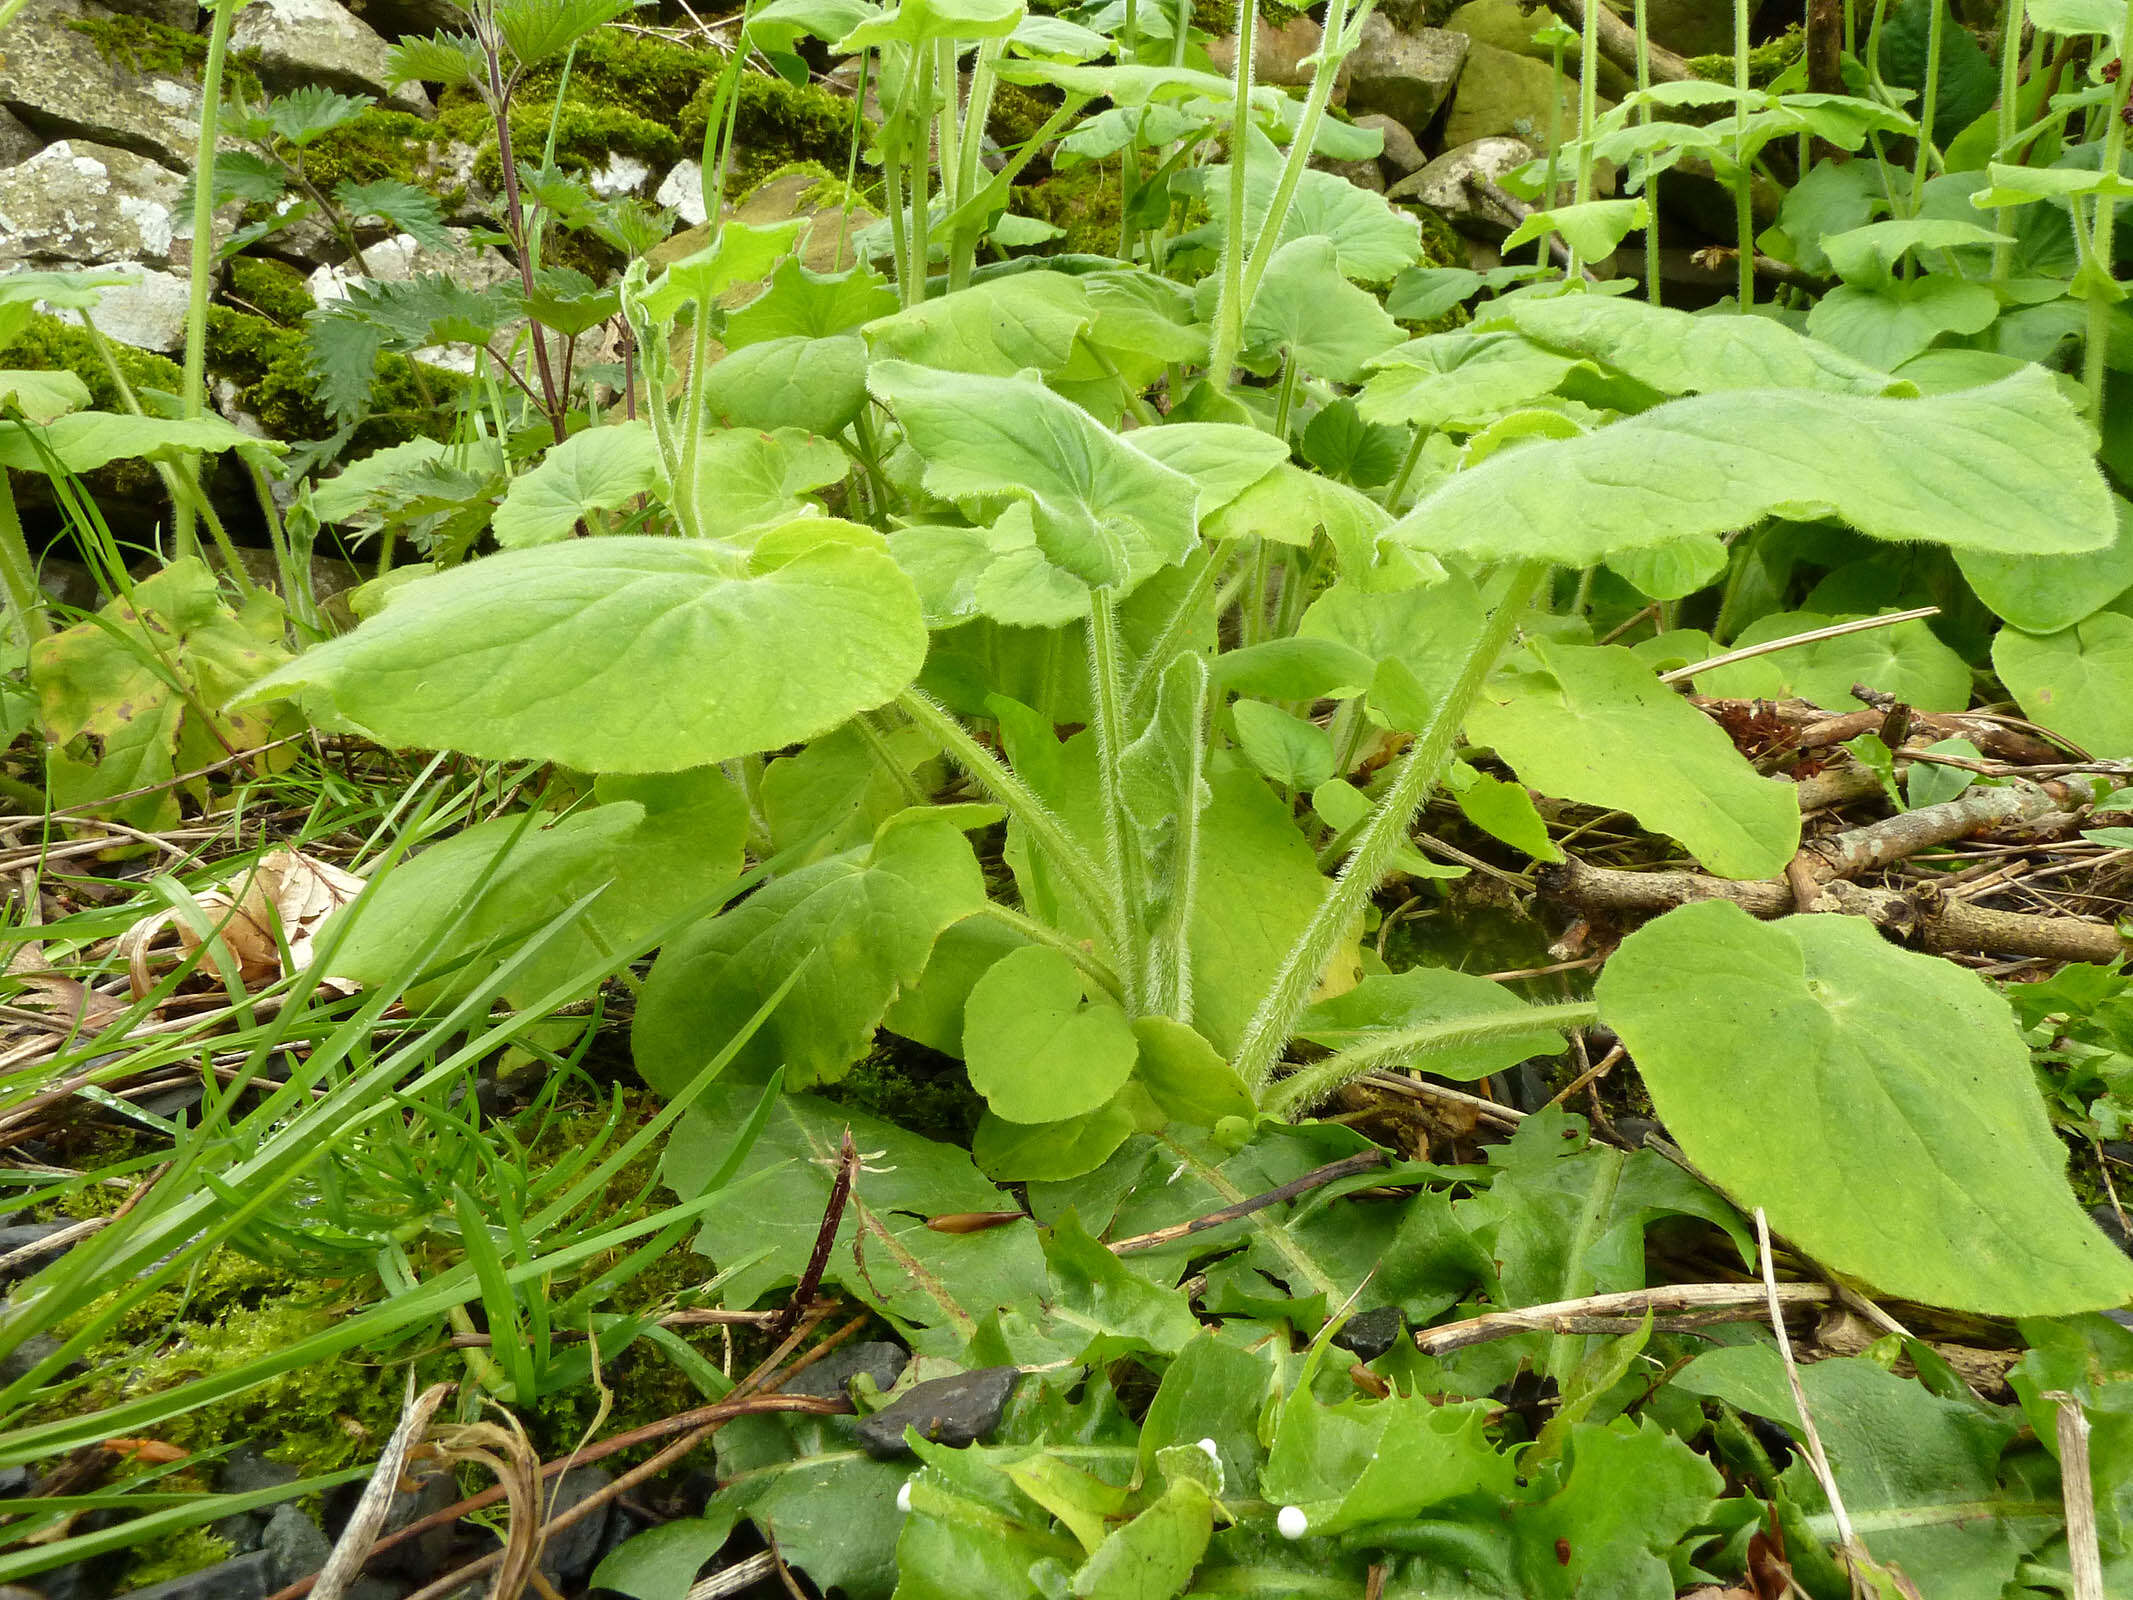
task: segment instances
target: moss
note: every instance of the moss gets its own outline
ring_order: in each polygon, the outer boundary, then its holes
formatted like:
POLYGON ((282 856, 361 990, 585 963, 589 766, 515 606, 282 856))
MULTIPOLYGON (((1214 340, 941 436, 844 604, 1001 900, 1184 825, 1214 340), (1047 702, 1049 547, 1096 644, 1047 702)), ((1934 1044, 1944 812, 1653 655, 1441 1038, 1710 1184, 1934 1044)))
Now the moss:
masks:
POLYGON ((314 305, 302 274, 285 263, 253 257, 238 257, 231 262, 229 293, 270 320, 285 327, 297 328, 314 305))
POLYGON ((1003 82, 997 87, 987 123, 987 131, 996 143, 1005 149, 1017 147, 1033 137, 1061 103, 1059 94, 1003 82))
MULTIPOLYGON (((71 372, 83 380, 91 396, 91 409, 117 412, 125 409, 118 390, 86 331, 49 315, 33 314, 19 333, 0 347, 0 369, 71 372)), ((91 492, 97 499, 156 500, 165 492, 152 466, 139 459, 119 459, 84 477, 91 492)), ((176 395, 181 386, 182 372, 176 364, 156 354, 110 343, 118 368, 137 397, 150 390, 176 395)))
POLYGON ((1014 189, 1016 210, 1064 229, 1064 237, 1056 242, 1059 252, 1085 252, 1110 255, 1117 251, 1122 210, 1122 194, 1119 171, 1115 163, 1089 162, 1054 175, 1043 183, 1014 189))
MULTIPOLYGON (((1794 23, 1779 35, 1751 48, 1749 56, 1749 80, 1752 87, 1765 88, 1804 54, 1804 26, 1794 23)), ((1686 65, 1694 77, 1729 84, 1734 81, 1735 59, 1732 52, 1689 58, 1686 65)))
MULTIPOLYGON (((314 439, 328 436, 336 426, 317 401, 309 366, 307 341, 301 331, 221 305, 209 309, 207 363, 211 376, 228 379, 240 386, 239 404, 259 420, 270 437, 283 440, 314 439)), ((445 438, 453 423, 455 399, 467 381, 459 375, 424 368, 427 397, 415 380, 414 364, 401 355, 382 356, 372 394, 372 412, 356 432, 356 446, 373 450, 421 435, 445 438)))
MULTIPOLYGON (((208 42, 206 37, 130 14, 108 14, 71 20, 66 26, 88 37, 106 63, 143 75, 161 75, 198 81, 206 61, 208 42)), ((226 92, 255 101, 263 97, 256 71, 256 53, 232 51, 224 63, 226 92)))
MULTIPOLYGON (((723 68, 723 57, 684 42, 613 29, 600 29, 581 43, 571 62, 568 97, 589 104, 620 106, 673 128, 705 82, 714 81, 723 68)), ((561 58, 529 73, 517 96, 519 105, 539 108, 544 117, 561 81, 561 58)))
MULTIPOLYGON (((762 184, 771 173, 801 161, 814 161, 835 172, 843 169, 849 148, 852 103, 813 85, 794 86, 779 79, 749 73, 740 79, 728 193, 744 193, 762 184)), ((702 84, 683 113, 678 129, 685 148, 700 153, 716 91, 715 81, 702 84)))
POLYGON ((879 1045, 844 1078, 820 1091, 829 1099, 879 1116, 924 1137, 967 1147, 985 1106, 957 1062, 924 1047, 885 1034, 879 1045))
POLYGON ((205 1528, 194 1527, 178 1531, 159 1540, 128 1568, 120 1581, 118 1593, 126 1593, 202 1571, 229 1559, 235 1553, 227 1543, 205 1528))
POLYGON ((390 178, 414 182, 436 138, 431 123, 413 114, 372 107, 323 135, 302 153, 305 176, 329 193, 342 180, 364 183, 390 178))
POLYGON ((1467 266, 1469 258, 1464 239, 1453 225, 1439 213, 1426 206, 1415 205, 1407 208, 1420 222, 1423 259, 1420 265, 1431 267, 1467 266))
MULTIPOLYGON (((556 119, 555 165, 565 171, 588 172, 603 168, 613 154, 633 156, 655 166, 677 160, 683 148, 671 127, 623 107, 591 105, 572 97, 565 101, 556 119)), ((457 139, 477 148, 472 176, 493 191, 502 185, 502 164, 492 116, 480 105, 462 104, 440 112, 435 127, 437 139, 457 139)), ((523 165, 537 165, 548 140, 550 110, 522 104, 514 109, 511 126, 515 155, 523 165)))

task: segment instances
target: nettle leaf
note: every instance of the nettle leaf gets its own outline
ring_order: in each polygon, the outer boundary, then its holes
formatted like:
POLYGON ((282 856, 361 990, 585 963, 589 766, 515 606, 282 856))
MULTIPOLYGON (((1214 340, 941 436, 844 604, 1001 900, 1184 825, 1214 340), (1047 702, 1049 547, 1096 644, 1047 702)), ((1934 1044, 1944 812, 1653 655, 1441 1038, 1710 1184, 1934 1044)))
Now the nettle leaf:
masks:
MULTIPOLYGON (((1020 1222, 964 1235, 934 1232, 926 1221, 939 1214, 1000 1209, 1000 1190, 978 1173, 966 1151, 912 1134, 886 1121, 803 1093, 781 1096, 737 1176, 708 1206, 694 1245, 729 1272, 722 1285, 728 1305, 750 1306, 775 1285, 795 1281, 807 1265, 826 1209, 842 1135, 848 1127, 871 1167, 857 1180, 825 1268, 824 1283, 883 1313, 922 1353, 959 1358, 986 1315, 1001 1307, 1042 1303, 1049 1286, 1035 1225, 1020 1222)), ((716 1082, 678 1123, 669 1138, 661 1174, 678 1196, 695 1198, 724 1161, 732 1137, 762 1094, 758 1084, 716 1082)))
POLYGON ((1358 382, 1368 361, 1400 342, 1401 329, 1382 309, 1376 296, 1348 282, 1338 270, 1334 242, 1326 237, 1295 238, 1275 251, 1242 322, 1246 350, 1257 370, 1269 371, 1292 359, 1300 370, 1339 382, 1358 382))
POLYGON ((957 501, 1028 502, 1039 549, 1047 560, 1091 587, 1109 587, 1121 597, 1161 568, 1180 561, 1194 545, 1196 490, 1191 480, 1143 453, 1071 403, 1029 382, 936 371, 902 362, 876 361, 869 376, 870 388, 894 413, 924 463, 927 490, 957 501))
POLYGON ((2116 611, 2099 611, 2066 630, 2040 637, 2009 627, 1995 636, 1993 666, 2029 718, 2103 757, 2133 755, 2133 617, 2116 611))
MULTIPOLYGON (((1695 682, 1701 694, 1781 699, 1796 696, 1830 709, 1850 709, 1864 704, 1851 693, 1860 684, 1897 696, 1920 711, 1961 711, 1969 705, 1973 679, 1967 662, 1933 633, 1924 619, 1809 643, 1699 674, 1695 682)), ((1758 618, 1732 641, 1739 648, 1817 629, 1851 618, 1812 613, 1774 612, 1758 618)))
POLYGON ((1982 602, 2016 628, 2032 634, 2051 634, 2073 626, 2133 587, 2133 504, 2114 494, 2118 534, 2111 546, 2080 554, 2022 558, 1960 551, 1956 558, 1963 575, 1982 602))
POLYGON ((2061 1315, 2123 1304, 2133 1293, 2133 1264, 2088 1220, 2065 1182, 2066 1151, 2052 1130, 2008 1003, 1976 975, 1933 957, 1898 949, 1862 920, 1828 915, 1760 924, 1729 902, 1706 902, 1675 909, 1631 935, 1610 960, 1596 988, 1604 1018, 1630 1048, 1661 1117, 1698 1169, 1745 1205, 1765 1207, 1774 1227, 1819 1261, 1905 1298, 1996 1315, 2061 1315))
POLYGON ((1046 271, 991 279, 872 321, 862 329, 873 357, 998 378, 1009 378, 1028 367, 1048 376, 1066 367, 1076 339, 1095 319, 1087 291, 1076 278, 1046 271))
POLYGON ((620 509, 636 497, 664 490, 665 474, 656 440, 648 423, 640 419, 614 425, 585 429, 551 448, 533 469, 513 480, 491 523, 498 544, 508 550, 569 538, 576 523, 592 512, 620 509))
POLYGON ((730 426, 758 429, 793 429, 832 438, 855 420, 867 403, 865 377, 869 353, 863 340, 852 333, 821 338, 785 337, 748 345, 730 352, 708 369, 703 390, 711 413, 730 426))
POLYGON ((383 179, 365 183, 343 180, 335 190, 335 203, 353 223, 374 215, 392 227, 415 238, 418 243, 434 249, 450 249, 454 242, 451 234, 446 229, 438 201, 430 192, 399 180, 383 179))
MULTIPOLYGON (((1346 993, 1316 1002, 1298 1019, 1297 1036, 1334 1052, 1369 1048, 1407 1031, 1517 1013, 1527 1008, 1522 1000, 1499 985, 1477 975, 1445 968, 1417 967, 1398 974, 1371 974, 1346 993)), ((1558 1055, 1565 1048, 1560 1033, 1549 1027, 1536 1027, 1534 1031, 1416 1053, 1410 1062, 1391 1057, 1384 1064, 1392 1068, 1413 1065, 1441 1077, 1470 1082, 1505 1071, 1528 1059, 1558 1055)))
POLYGON ((1535 644, 1545 672, 1506 674, 1485 687, 1467 721, 1474 742, 1492 746, 1525 783, 1547 794, 1632 813, 1644 826, 1677 839, 1711 871, 1725 877, 1760 878, 1779 872, 1799 848, 1799 805, 1792 783, 1758 773, 1718 726, 1664 685, 1627 648, 1535 644))
POLYGON ((472 87, 481 82, 487 65, 479 44, 469 36, 453 32, 439 32, 430 38, 410 37, 393 45, 387 59, 386 82, 395 89, 416 82, 434 82, 446 87, 472 87))
POLYGON ((1108 1102, 1130 1076, 1138 1047, 1125 1014, 1107 1000, 1089 1001, 1082 973, 1062 954, 1046 947, 1030 946, 1006 954, 979 978, 966 1003, 963 1053, 972 1083, 996 1115, 1016 1123, 1045 1123, 1082 1115, 1108 1102))
POLYGON ((734 554, 712 543, 623 535, 508 552, 397 586, 383 608, 351 632, 316 647, 258 685, 249 699, 302 696, 314 716, 365 730, 382 743, 456 749, 490 759, 547 759, 592 772, 669 772, 789 744, 827 731, 857 711, 882 704, 912 682, 924 657, 926 635, 916 593, 885 552, 828 541, 767 572, 736 571, 734 554))
POLYGON ((1300 444, 1304 458, 1326 475, 1365 488, 1387 484, 1396 474, 1408 440, 1401 430, 1363 421, 1354 398, 1345 396, 1320 409, 1306 426, 1300 444))
POLYGON ((1541 299, 1523 298, 1490 302, 1476 319, 1476 331, 1509 327, 1536 344, 1611 367, 1665 395, 1767 388, 1806 389, 1844 395, 1908 394, 1908 385, 1766 317, 1702 317, 1611 296, 1572 294, 1541 299))
POLYGON ((1362 418, 1376 424, 1409 424, 1434 429, 1460 424, 1478 425, 1511 408, 1521 406, 1552 392, 1580 363, 1578 359, 1551 351, 1507 330, 1479 333, 1463 329, 1416 339, 1376 359, 1357 401, 1362 418))
POLYGON ((1864 398, 1786 390, 1734 391, 1682 399, 1590 434, 1499 452, 1426 496, 1388 535, 1433 552, 1590 566, 1615 552, 1744 527, 1770 514, 1803 520, 1834 516, 1871 537, 2014 554, 2058 554, 2103 548, 2116 534, 2110 495, 2087 450, 2084 428, 2049 374, 2035 368, 1986 387, 1916 400, 1864 398), (2038 497, 2032 485, 2046 479, 2058 486, 2050 497, 2038 497))
POLYGON ((835 1080, 864 1055, 893 1000, 921 976, 941 931, 980 907, 985 890, 968 842, 949 821, 914 812, 886 823, 871 846, 793 871, 663 949, 644 987, 631 1031, 633 1059, 647 1082, 663 1093, 676 1092, 741 1029, 783 981, 798 973, 793 990, 741 1050, 730 1071, 762 1078, 782 1063, 792 1086, 835 1080))

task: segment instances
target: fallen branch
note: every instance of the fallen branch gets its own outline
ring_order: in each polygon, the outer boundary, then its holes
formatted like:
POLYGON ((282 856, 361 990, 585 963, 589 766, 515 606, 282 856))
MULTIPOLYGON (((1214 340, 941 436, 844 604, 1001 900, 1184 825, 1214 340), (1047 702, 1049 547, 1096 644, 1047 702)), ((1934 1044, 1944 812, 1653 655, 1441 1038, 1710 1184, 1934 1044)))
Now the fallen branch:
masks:
POLYGON ((1190 1235, 1219 1227, 1337 1180, 1383 1165, 1388 1158, 1383 1149, 1371 1149, 1313 1170, 1270 1191, 1246 1199, 1194 1219, 1112 1243, 1108 1247, 1115 1255, 1159 1247, 1190 1235))
POLYGON ((2018 781, 2004 786, 1974 787, 1953 800, 1924 806, 1863 826, 1803 844, 1801 851, 1809 878, 1822 884, 1879 870, 1929 848, 2017 824, 2076 820, 2088 798, 2059 783, 2036 784, 2018 781))
MULTIPOLYGON (((1637 77, 1638 67, 1636 30, 1632 25, 1616 15, 1603 3, 1596 9, 1597 45, 1602 56, 1633 80, 1637 77)), ((1654 42, 1647 42, 1650 81, 1656 83, 1680 81, 1693 77, 1686 58, 1654 42)), ((1583 32, 1586 0, 1548 0, 1549 7, 1573 29, 1583 32)))
MULTIPOLYGON (((1441 1356, 1463 1348, 1529 1332, 1571 1334, 1592 1331, 1618 1331, 1621 1324, 1636 1328, 1647 1311, 1676 1331, 1725 1322, 1760 1320, 1773 1302, 1762 1284, 1713 1283, 1673 1286, 1596 1295, 1520 1309, 1493 1312, 1451 1324, 1419 1331, 1414 1337, 1419 1351, 1426 1356, 1441 1356), (1607 1325, 1596 1329, 1576 1325, 1597 1320, 1607 1325)), ((1801 1283, 1780 1286, 1775 1292, 1777 1303, 1800 1306, 1827 1303, 1835 1298, 1835 1291, 1827 1284, 1801 1283)))
MULTIPOLYGON (((1865 917, 1886 932, 1936 953, 2024 956, 2061 961, 2104 963, 2132 949, 2112 925, 2073 919, 1989 910, 1949 896, 1930 883, 1903 890, 1868 888, 1839 879, 1823 888, 1828 911, 1865 917)), ((1595 867, 1574 858, 1539 868, 1535 880, 1542 894, 1588 914, 1653 915, 1696 901, 1724 898, 1766 921, 1795 912, 1795 897, 1786 882, 1725 880, 1687 871, 1631 872, 1595 867)))

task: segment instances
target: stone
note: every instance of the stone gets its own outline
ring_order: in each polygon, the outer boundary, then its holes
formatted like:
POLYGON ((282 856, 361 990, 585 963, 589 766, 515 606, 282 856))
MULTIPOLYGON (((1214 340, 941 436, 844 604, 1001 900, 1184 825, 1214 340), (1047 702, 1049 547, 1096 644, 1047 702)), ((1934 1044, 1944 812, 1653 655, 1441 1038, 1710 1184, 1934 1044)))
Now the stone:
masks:
POLYGON ((130 1600, 264 1600, 278 1586, 271 1578, 272 1562, 265 1550, 241 1555, 206 1569, 145 1588, 129 1591, 130 1600))
POLYGON ((1469 176, 1500 183, 1502 177, 1534 158, 1534 149, 1519 139, 1501 136, 1477 140, 1445 152, 1417 173, 1394 185, 1387 193, 1391 200, 1410 200, 1431 208, 1463 231, 1501 236, 1515 226, 1517 219, 1503 207, 1479 194, 1466 182, 1469 176))
POLYGON ((11 167, 37 154, 48 142, 11 112, 0 107, 0 167, 11 167))
POLYGON ((1378 162, 1401 177, 1420 170, 1429 159, 1414 135, 1406 125, 1383 113, 1371 113, 1354 118, 1356 127, 1378 130, 1384 142, 1378 162))
MULTIPOLYGON (((1549 103, 1556 90, 1555 74, 1547 63, 1484 44, 1471 43, 1446 119, 1442 141, 1448 149, 1500 134, 1518 138, 1539 149, 1546 149, 1550 124, 1549 103)), ((1575 136, 1578 119, 1577 83, 1566 73, 1561 81, 1561 136, 1566 142, 1575 136)))
MULTIPOLYGON (((1444 20, 1444 28, 1465 34, 1475 43, 1486 44, 1549 64, 1552 59, 1551 47, 1535 41, 1534 34, 1555 20, 1546 4, 1523 5, 1517 0, 1467 0, 1444 20)), ((1619 100, 1635 86, 1633 78, 1602 57, 1597 86, 1602 95, 1619 100)), ((1567 49, 1564 64, 1566 73, 1576 76, 1579 64, 1579 51, 1567 49)))
MULTIPOLYGON (((1302 89, 1311 83, 1314 70, 1309 63, 1321 47, 1322 27, 1307 14, 1298 14, 1277 28, 1261 16, 1255 34, 1253 73, 1256 84, 1302 89)), ((1207 52, 1216 72, 1227 76, 1235 71, 1236 35, 1226 34, 1208 41, 1207 52)), ((1356 59, 1351 55, 1334 87, 1333 98, 1338 104, 1356 59)))
POLYGON ((846 1394, 851 1381, 863 1372, 872 1378, 876 1391, 885 1393, 891 1389, 911 1359, 905 1347, 888 1341, 867 1341, 841 1347, 822 1360, 803 1370, 782 1388, 785 1393, 824 1397, 846 1394))
POLYGON ((1646 14, 1649 38, 1683 56, 1697 56, 1732 52, 1735 35, 1734 7, 1724 0, 1648 0, 1646 14))
POLYGON ((1311 164, 1314 168, 1338 175, 1357 187, 1373 193, 1384 193, 1386 181, 1379 162, 1375 159, 1351 162, 1332 161, 1321 157, 1314 157, 1311 164))
POLYGON ((651 167, 640 159, 617 152, 611 152, 604 168, 588 175, 587 185, 597 197, 611 199, 621 195, 641 193, 651 175, 651 167))
MULTIPOLYGON (((0 1229, 0 1257, 39 1243, 75 1225, 74 1219, 61 1219, 51 1221, 14 1224, 0 1229)), ((65 1250, 63 1246, 25 1259, 6 1269, 4 1275, 9 1277, 22 1276, 41 1270, 65 1250)))
POLYGON ((196 81, 159 72, 142 73, 104 55, 97 40, 76 25, 101 21, 106 15, 81 0, 39 0, 6 27, 6 50, 0 52, 0 105, 44 138, 86 140, 129 150, 184 173, 196 160, 201 98, 196 81))
MULTIPOLYGON (((456 1536, 455 1526, 448 1524, 430 1529, 373 1557, 368 1566, 373 1575, 405 1577, 426 1583, 444 1571, 456 1536)), ((455 1504, 462 1496, 449 1472, 435 1472, 423 1478, 413 1493, 404 1489, 395 1495, 380 1533, 391 1534, 455 1504)), ((348 1505, 353 1506, 356 1496, 351 1494, 348 1505)))
POLYGON ((1360 47, 1351 57, 1347 104, 1349 111, 1387 115, 1419 137, 1430 125, 1454 90, 1471 45, 1466 35, 1441 29, 1399 30, 1375 13, 1366 22, 1360 47))
POLYGON ((433 109, 426 92, 418 85, 406 85, 396 90, 387 86, 391 46, 379 33, 335 0, 254 0, 238 13, 231 31, 232 49, 254 53, 259 74, 268 87, 284 91, 317 84, 352 94, 370 94, 396 109, 427 115, 433 109))
POLYGON ((518 278, 516 269, 498 250, 470 245, 468 229, 449 229, 456 247, 441 251, 425 247, 403 232, 365 249, 354 261, 319 267, 305 282, 314 301, 321 306, 346 298, 350 284, 368 280, 406 282, 423 273, 446 273, 463 287, 478 290, 518 278))
POLYGON ((383 37, 393 40, 414 36, 429 36, 441 31, 461 31, 466 26, 466 12, 453 0, 350 0, 350 10, 383 37))
MULTIPOLYGON (((24 263, 41 267, 125 263, 189 273, 191 217, 184 203, 184 179, 141 155, 118 147, 61 139, 22 164, 0 171, 0 270, 24 263)), ((224 231, 218 216, 218 239, 224 231)))
MULTIPOLYGON (((152 269, 138 262, 117 262, 110 265, 136 274, 136 282, 103 290, 93 313, 98 331, 119 344, 169 355, 182 350, 190 300, 190 278, 152 269)), ((44 307, 62 320, 81 325, 83 314, 73 309, 44 307)))
POLYGON ((662 181, 653 196, 655 204, 673 209, 686 227, 699 227, 708 220, 703 191, 703 170, 700 162, 694 159, 683 159, 674 166, 662 181))
POLYGON ((277 1588, 320 1571, 331 1554, 332 1545, 312 1519, 293 1503, 284 1503, 271 1514, 259 1541, 259 1550, 269 1558, 271 1569, 270 1581, 277 1588))
POLYGON ((1399 1340, 1404 1330, 1404 1322, 1400 1307, 1388 1304, 1352 1316, 1332 1338, 1333 1344, 1354 1354, 1363 1362, 1368 1363, 1386 1354, 1399 1340))
MULTIPOLYGON (((33 1333, 4 1356, 0 1356, 0 1385, 12 1384, 60 1351, 62 1347, 58 1340, 49 1335, 33 1333)), ((40 563, 40 584, 50 592, 57 586, 64 593, 66 574, 54 574, 48 577, 43 570, 45 563, 40 563)), ((7 1487, 14 1480, 7 1477, 8 1469, 0 1469, 0 1495, 24 1492, 21 1488, 7 1487)))
MULTIPOLYGON (((558 1588, 572 1588, 591 1571, 604 1545, 613 1502, 605 1502, 574 1523, 550 1535, 543 1545, 538 1562, 541 1572, 558 1588)), ((552 1499, 548 1516, 553 1519, 610 1485, 612 1475, 594 1465, 571 1468, 545 1494, 552 1499)))
POLYGON ((894 1459, 911 1453, 904 1436, 908 1426, 923 1437, 955 1449, 975 1443, 997 1426, 1021 1374, 1016 1366, 996 1366, 917 1384, 879 1411, 861 1421, 855 1430, 861 1447, 876 1459, 894 1459))
POLYGON ((105 10, 135 16, 188 32, 196 30, 202 20, 199 0, 99 0, 105 10))

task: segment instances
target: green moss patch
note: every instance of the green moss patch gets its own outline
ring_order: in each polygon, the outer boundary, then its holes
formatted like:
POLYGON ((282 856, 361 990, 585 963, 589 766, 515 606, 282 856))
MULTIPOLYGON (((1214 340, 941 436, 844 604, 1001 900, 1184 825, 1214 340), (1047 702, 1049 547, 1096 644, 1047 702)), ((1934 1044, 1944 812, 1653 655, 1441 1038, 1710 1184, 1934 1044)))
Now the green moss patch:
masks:
MULTIPOLYGON (((207 38, 139 16, 117 13, 69 20, 66 26, 89 39, 106 62, 141 75, 161 75, 198 81, 207 57, 207 38)), ((229 93, 256 100, 263 94, 255 71, 256 53, 233 50, 225 60, 225 79, 229 93)))
POLYGON ((285 263, 253 257, 239 257, 231 262, 229 294, 266 318, 285 327, 297 327, 314 305, 302 274, 285 263))
MULTIPOLYGON (((852 103, 814 85, 797 86, 749 72, 739 82, 728 193, 738 193, 757 187, 776 171, 798 162, 814 161, 834 170, 842 170, 850 145, 852 103)), ((682 115, 679 128, 685 150, 700 154, 717 85, 709 80, 700 86, 682 115)))
POLYGON ((429 121, 409 113, 372 107, 322 136, 302 152, 304 174, 328 192, 343 179, 363 183, 389 178, 412 182, 424 163, 437 135, 429 121))
POLYGON ((1091 161, 1055 175, 1041 185, 1014 188, 1015 210, 1062 228, 1065 236, 1056 242, 1059 251, 1113 255, 1118 250, 1123 196, 1117 165, 1091 161))
MULTIPOLYGON (((1748 66, 1750 87, 1766 88, 1783 72, 1802 57, 1805 47, 1804 26, 1795 23, 1780 34, 1750 50, 1748 66)), ((1735 59, 1731 52, 1688 58, 1686 65, 1693 75, 1702 79, 1730 84, 1734 81, 1735 59)))

